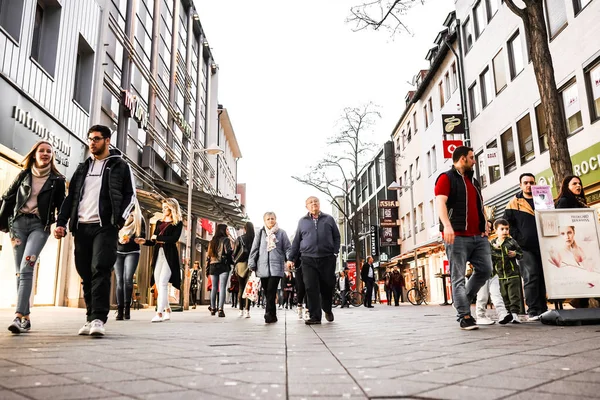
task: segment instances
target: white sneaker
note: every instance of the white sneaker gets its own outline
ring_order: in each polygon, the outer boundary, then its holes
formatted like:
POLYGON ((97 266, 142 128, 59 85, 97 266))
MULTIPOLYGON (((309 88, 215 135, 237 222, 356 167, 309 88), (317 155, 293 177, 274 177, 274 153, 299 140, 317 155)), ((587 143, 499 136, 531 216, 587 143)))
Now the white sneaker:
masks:
POLYGON ((239 317, 244 317, 245 311, 243 310, 239 310, 239 317))
POLYGON ((79 329, 78 335, 88 335, 90 334, 91 322, 86 322, 83 327, 79 329))
POLYGON ((490 318, 484 317, 478 317, 476 320, 476 324, 479 325, 491 325, 495 324, 495 321, 491 320, 490 318))
POLYGON ((246 318, 251 318, 250 313, 250 312, 251 311, 247 310, 243 312, 245 313, 244 316, 246 318))
POLYGON ((172 313, 164 311, 166 312, 163 312, 163 321, 167 321, 171 319, 170 316, 170 314, 172 313))
POLYGON ((96 337, 100 337, 105 335, 105 331, 104 324, 101 320, 97 319, 96 319, 91 322, 91 325, 89 331, 89 335, 92 336, 96 337))
POLYGON ((530 322, 540 321, 540 316, 538 315, 534 316, 530 316, 528 319, 529 323, 530 322))
POLYGON ((164 318, 164 317, 157 314, 152 318, 151 322, 153 323, 158 322, 163 322, 164 318))
POLYGON ((515 324, 520 324, 521 322, 519 317, 517 313, 512 313, 513 317, 513 319, 512 323, 515 324))
POLYGON ((302 319, 306 320, 310 319, 310 317, 309 310, 305 308, 304 311, 304 318, 302 319))
POLYGON ((303 309, 304 308, 300 305, 298 305, 297 308, 297 314, 299 319, 302 319, 303 309))

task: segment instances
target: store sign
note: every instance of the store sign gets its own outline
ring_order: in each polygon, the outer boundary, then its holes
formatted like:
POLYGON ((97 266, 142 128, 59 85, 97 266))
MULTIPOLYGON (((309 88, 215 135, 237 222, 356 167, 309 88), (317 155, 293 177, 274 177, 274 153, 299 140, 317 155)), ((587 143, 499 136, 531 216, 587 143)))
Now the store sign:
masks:
POLYGON ((179 127, 183 133, 185 137, 189 139, 192 135, 192 129, 190 125, 187 122, 182 114, 178 112, 175 117, 175 122, 179 127))
POLYGON ((379 200, 379 204, 380 226, 385 227, 393 227, 399 225, 398 221, 399 209, 399 202, 392 200, 379 200))
POLYGON ((465 132, 464 118, 462 114, 443 114, 442 116, 443 130, 444 134, 464 134, 465 132))
POLYGON ((399 232, 400 228, 397 226, 392 227, 382 227, 380 235, 380 246, 395 246, 399 245, 398 241, 399 237, 399 232))
POLYGON ((371 251, 371 256, 373 257, 377 257, 379 253, 378 238, 378 227, 375 225, 371 225, 370 228, 371 251))
POLYGON ((456 148, 463 145, 463 141, 461 140, 443 140, 443 148, 444 158, 447 159, 451 159, 454 151, 456 150, 456 148))
POLYGON ((500 165, 499 161, 499 157, 498 148, 487 148, 485 152, 486 167, 498 166, 500 165))
POLYGON ((129 113, 129 117, 133 118, 137 122, 140 129, 146 130, 148 123, 148 113, 144 107, 141 101, 133 94, 126 90, 122 90, 122 101, 123 105, 129 113))

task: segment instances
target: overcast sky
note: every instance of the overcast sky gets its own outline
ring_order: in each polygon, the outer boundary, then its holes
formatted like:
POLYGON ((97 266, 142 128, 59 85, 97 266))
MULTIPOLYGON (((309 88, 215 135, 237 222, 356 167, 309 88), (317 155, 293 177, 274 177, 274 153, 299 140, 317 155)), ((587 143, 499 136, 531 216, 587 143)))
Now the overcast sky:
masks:
POLYGON ((393 129, 404 108, 404 99, 407 91, 412 89, 409 83, 419 69, 426 69, 428 65, 424 58, 436 35, 443 27, 442 23, 455 4, 452 0, 429 0, 423 5, 415 6, 404 19, 414 35, 404 33, 392 39, 387 31, 352 31, 352 25, 345 22, 351 6, 359 4, 361 0, 311 0, 295 1, 273 0, 194 0, 216 62, 219 66, 219 103, 227 108, 243 155, 238 164, 238 182, 247 184, 247 210, 255 226, 263 226, 262 216, 265 211, 275 211, 280 227, 292 235, 299 219, 305 211, 304 200, 311 195, 320 196, 322 210, 331 214, 331 206, 325 197, 292 179, 291 175, 301 175, 325 154, 325 139, 336 132, 336 125, 345 107, 361 106, 371 101, 379 105, 382 116, 376 127, 373 140, 380 145, 389 140, 393 129))

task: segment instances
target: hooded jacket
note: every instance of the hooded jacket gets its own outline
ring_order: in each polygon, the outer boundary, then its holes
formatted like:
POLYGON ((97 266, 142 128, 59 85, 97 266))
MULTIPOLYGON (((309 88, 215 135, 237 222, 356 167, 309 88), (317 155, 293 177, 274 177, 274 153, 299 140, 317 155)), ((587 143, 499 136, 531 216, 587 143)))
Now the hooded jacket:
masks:
POLYGON ((520 260, 523 256, 522 250, 518 244, 514 239, 508 237, 501 243, 499 242, 499 238, 495 238, 490 242, 493 267, 493 273, 497 274, 500 279, 507 279, 520 277, 520 271, 518 266, 516 260, 520 260), (516 257, 508 257, 508 251, 516 251, 516 257))
MULTIPOLYGON (((118 150, 111 149, 110 154, 105 160, 101 175, 101 187, 99 199, 100 226, 113 226, 120 230, 134 206, 135 190, 134 178, 130 168, 118 150)), ((78 227, 79 204, 83 193, 85 181, 93 155, 78 166, 71 179, 68 194, 62 206, 58 217, 57 226, 66 227, 68 221, 70 231, 75 234, 78 227)))
POLYGON ((522 191, 515 195, 509 202, 506 207, 504 215, 504 219, 509 223, 510 235, 519 244, 521 248, 527 251, 535 251, 539 252, 539 242, 537 233, 534 209, 524 197, 522 191))

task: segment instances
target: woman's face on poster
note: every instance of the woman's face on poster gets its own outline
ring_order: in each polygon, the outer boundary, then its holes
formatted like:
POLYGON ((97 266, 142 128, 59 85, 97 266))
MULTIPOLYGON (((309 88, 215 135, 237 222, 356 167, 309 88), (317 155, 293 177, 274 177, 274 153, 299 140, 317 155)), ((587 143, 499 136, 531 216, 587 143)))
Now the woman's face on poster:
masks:
POLYGON ((574 239, 574 231, 572 227, 570 226, 564 226, 566 227, 561 227, 560 231, 561 235, 565 241, 565 243, 568 247, 573 245, 574 239))

